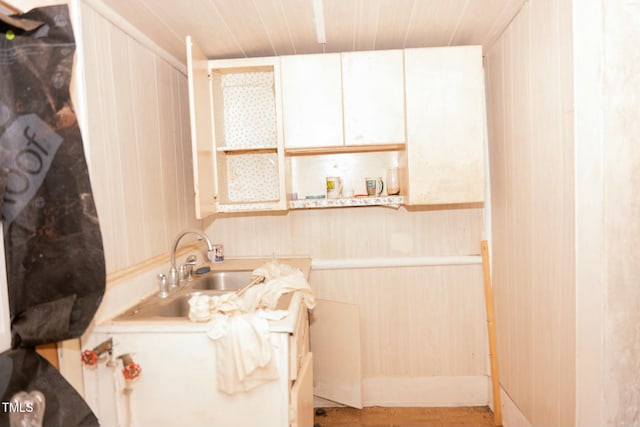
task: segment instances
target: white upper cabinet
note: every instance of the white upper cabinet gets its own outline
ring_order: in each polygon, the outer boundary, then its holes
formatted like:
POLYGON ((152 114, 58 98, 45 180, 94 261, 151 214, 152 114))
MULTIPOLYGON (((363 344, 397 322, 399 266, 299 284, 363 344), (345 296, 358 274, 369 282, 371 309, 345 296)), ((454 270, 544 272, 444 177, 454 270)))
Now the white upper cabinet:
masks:
POLYGON ((411 49, 405 50, 405 73, 407 116, 407 175, 408 187, 405 196, 405 203, 413 205, 475 203, 484 201, 484 175, 485 123, 484 78, 482 60, 482 50, 480 46, 411 49))
POLYGON ((343 145, 341 59, 338 53, 327 54, 284 56, 280 58, 281 71, 283 120, 284 132, 284 144, 286 148, 334 147, 343 145))
POLYGON ((317 179, 341 168, 354 170, 348 162, 356 162, 363 172, 347 186, 356 189, 366 176, 384 176, 388 167, 400 166, 401 195, 406 205, 468 204, 484 202, 486 126, 482 48, 478 46, 427 48, 216 60, 207 60, 188 37, 187 50, 196 209, 198 219, 220 212, 288 210, 286 193, 323 194, 323 181, 317 179), (395 157, 382 165, 369 154, 388 152, 395 157), (319 172, 325 164, 330 164, 332 172, 319 172))
POLYGON ((282 116, 279 65, 279 58, 248 58, 228 60, 207 60, 188 36, 187 40, 188 76, 191 121, 195 194, 197 218, 204 218, 214 213, 286 210, 284 149, 282 131, 282 116))
POLYGON ((350 52, 342 53, 342 67, 345 145, 396 144, 405 143, 405 110, 403 50, 389 50, 384 51, 350 52))

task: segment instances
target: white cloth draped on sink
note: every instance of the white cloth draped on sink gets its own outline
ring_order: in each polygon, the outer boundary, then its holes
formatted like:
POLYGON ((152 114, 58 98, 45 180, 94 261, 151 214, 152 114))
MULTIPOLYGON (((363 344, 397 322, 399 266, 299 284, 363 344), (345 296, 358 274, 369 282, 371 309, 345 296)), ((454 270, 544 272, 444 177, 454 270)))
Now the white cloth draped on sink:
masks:
POLYGON ((315 303, 313 294, 302 272, 298 269, 274 261, 265 264, 254 271, 252 275, 265 277, 265 281, 250 288, 240 297, 233 293, 210 297, 204 295, 196 296, 197 300, 190 301, 190 319, 199 321, 210 318, 204 316, 203 309, 208 300, 211 323, 208 335, 216 344, 216 365, 218 388, 229 395, 248 391, 265 382, 277 379, 278 375, 271 345, 268 320, 276 320, 286 316, 286 310, 274 310, 281 295, 293 292, 302 292, 303 301, 307 308, 313 308, 315 303))
POLYGON ((263 283, 252 287, 247 290, 244 297, 247 308, 252 307, 273 310, 276 306, 280 297, 285 294, 293 292, 298 292, 302 293, 304 303, 311 310, 315 305, 315 299, 312 291, 302 272, 302 271, 287 264, 283 264, 273 261, 265 264, 253 271, 253 276, 262 276, 266 278, 263 283))

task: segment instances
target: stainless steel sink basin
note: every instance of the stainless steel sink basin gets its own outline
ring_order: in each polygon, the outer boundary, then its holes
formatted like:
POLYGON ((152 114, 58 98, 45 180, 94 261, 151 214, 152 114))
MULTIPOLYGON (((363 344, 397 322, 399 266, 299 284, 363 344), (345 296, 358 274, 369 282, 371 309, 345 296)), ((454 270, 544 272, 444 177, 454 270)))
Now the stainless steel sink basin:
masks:
POLYGON ((113 319, 116 321, 139 320, 161 320, 171 318, 187 318, 189 314, 189 298, 195 293, 213 295, 236 291, 252 281, 252 270, 236 270, 234 271, 213 271, 199 276, 195 276, 193 282, 185 282, 182 288, 165 299, 160 298, 154 294, 113 319))
POLYGON ((189 309, 189 299, 192 294, 179 293, 166 299, 162 299, 155 295, 149 297, 133 307, 127 310, 115 318, 116 321, 127 320, 146 320, 154 318, 179 318, 188 317, 189 309))
POLYGON ((252 270, 241 270, 239 271, 216 271, 208 273, 199 278, 197 276, 191 284, 187 284, 187 286, 194 290, 207 290, 230 291, 234 291, 241 288, 252 280, 252 270))
POLYGON ((167 303, 161 305, 155 310, 155 314, 160 317, 188 317, 189 311, 190 310, 189 301, 190 295, 181 295, 167 301, 167 303))

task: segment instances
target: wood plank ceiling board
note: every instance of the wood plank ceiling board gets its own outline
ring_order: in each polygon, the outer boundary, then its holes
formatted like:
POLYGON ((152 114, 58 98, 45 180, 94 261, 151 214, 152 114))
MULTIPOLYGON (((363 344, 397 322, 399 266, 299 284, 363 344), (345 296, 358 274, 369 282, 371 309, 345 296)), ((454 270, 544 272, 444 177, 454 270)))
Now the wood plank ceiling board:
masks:
POLYGON ((180 42, 178 35, 173 29, 164 22, 165 14, 155 12, 156 2, 148 4, 144 1, 112 0, 103 0, 102 3, 122 17, 132 25, 138 29, 159 46, 180 60, 184 60, 184 41, 180 42))
POLYGON ((259 15, 271 44, 274 50, 274 55, 290 55, 295 54, 295 49, 288 27, 284 12, 282 8, 282 4, 280 0, 255 0, 254 2, 258 15, 259 15))
POLYGON ((293 43, 295 54, 302 54, 322 53, 323 49, 321 44, 317 43, 312 3, 311 0, 281 0, 282 8, 293 43))
POLYGON ((404 48, 407 32, 411 21, 416 0, 382 0, 380 4, 380 9, 375 40, 375 49, 379 50, 404 48))
POLYGON ((460 17, 456 30, 452 35, 450 41, 450 45, 456 46, 474 44, 473 40, 482 39, 487 31, 487 27, 491 25, 491 21, 486 19, 483 14, 493 15, 493 11, 500 10, 496 3, 503 3, 503 0, 489 0, 484 2, 474 1, 469 2, 460 17))
POLYGON ((233 28, 230 28, 224 16, 222 16, 211 0, 192 0, 183 3, 189 7, 182 6, 188 11, 188 16, 184 17, 185 22, 189 25, 182 35, 183 42, 187 35, 191 35, 195 41, 208 58, 212 59, 227 58, 236 58, 245 56, 244 50, 236 36, 233 28))
POLYGON ((471 0, 464 12, 461 18, 458 30, 451 40, 451 45, 458 45, 481 44, 486 47, 496 39, 504 27, 504 22, 510 20, 518 11, 524 2, 523 0, 471 0), (501 23, 499 24, 496 28, 496 23, 501 23))
POLYGON ((225 25, 231 32, 246 57, 262 57, 275 55, 275 50, 263 21, 255 5, 254 0, 236 0, 232 1, 224 0, 214 0, 209 3, 224 21, 225 25))
POLYGON ((475 44, 480 44, 487 48, 498 38, 526 0, 323 0, 327 42, 323 45, 317 42, 312 0, 181 0, 91 0, 92 4, 102 3, 116 12, 158 45, 181 61, 185 61, 184 42, 186 35, 192 35, 206 56, 212 59, 389 49, 475 44))
POLYGON ((375 45, 377 32, 377 28, 380 17, 380 0, 355 0, 356 8, 354 18, 354 31, 353 50, 357 51, 368 50, 375 50, 375 45))
MULTIPOLYGON (((332 0, 324 0, 324 7, 325 17, 331 17, 325 20, 326 41, 325 48, 325 52, 344 52, 354 50, 354 41, 356 25, 355 15, 357 6, 360 2, 356 1, 332 0)), ((377 3, 377 1, 372 1, 369 3, 377 3)))
POLYGON ((414 47, 425 47, 446 46, 450 46, 450 41, 460 19, 460 11, 465 9, 468 0, 448 0, 447 2, 427 0, 417 0, 414 12, 414 17, 406 36, 405 47, 409 48, 414 47))
POLYGON ((519 12, 522 7, 526 4, 527 0, 503 0, 496 3, 499 8, 494 15, 492 24, 487 33, 482 38, 482 44, 485 50, 492 46, 497 39, 501 36, 504 31, 519 12))
POLYGON ((174 37, 174 44, 169 46, 161 45, 181 61, 186 62, 185 47, 185 39, 187 35, 191 35, 201 44, 213 44, 216 52, 226 52, 230 55, 238 51, 238 45, 232 37, 229 29, 224 26, 220 18, 209 5, 209 0, 198 0, 184 1, 180 2, 181 7, 176 7, 175 0, 139 0, 146 3, 149 9, 159 16, 165 27, 174 37))
MULTIPOLYGON (((139 0, 146 10, 146 14, 141 13, 143 22, 149 19, 154 28, 147 36, 156 42, 156 44, 170 53, 182 61, 186 61, 185 52, 185 40, 182 29, 186 27, 183 23, 189 21, 190 17, 188 9, 184 8, 176 9, 174 3, 170 0, 139 0)), ((136 28, 144 28, 139 25, 136 23, 136 28)))

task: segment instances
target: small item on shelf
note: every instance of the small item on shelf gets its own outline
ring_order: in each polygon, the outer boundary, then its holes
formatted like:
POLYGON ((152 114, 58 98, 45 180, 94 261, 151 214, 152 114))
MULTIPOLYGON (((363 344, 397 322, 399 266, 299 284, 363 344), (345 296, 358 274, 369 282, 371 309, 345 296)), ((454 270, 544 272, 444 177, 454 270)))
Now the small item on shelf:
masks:
POLYGON ((224 261, 224 248, 223 244, 214 244, 213 247, 215 254, 214 262, 216 263, 220 263, 224 261))
POLYGON ((326 197, 331 199, 340 198, 342 195, 343 186, 343 182, 341 177, 337 177, 326 177, 326 197))
POLYGON ((325 195, 309 195, 304 197, 306 198, 304 199, 324 199, 325 197, 325 195))
POLYGON ((398 173, 398 167, 395 167, 387 169, 387 195, 400 195, 400 189, 398 173))
POLYGON ((367 177, 365 180, 366 184, 367 194, 370 196, 380 196, 384 189, 384 183, 381 177, 367 177))

